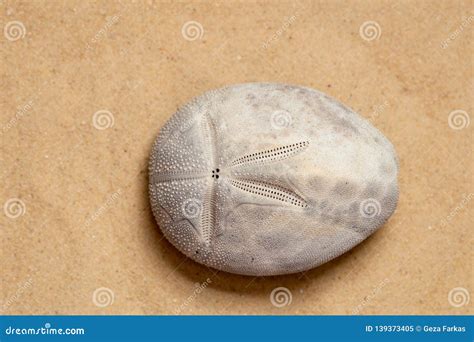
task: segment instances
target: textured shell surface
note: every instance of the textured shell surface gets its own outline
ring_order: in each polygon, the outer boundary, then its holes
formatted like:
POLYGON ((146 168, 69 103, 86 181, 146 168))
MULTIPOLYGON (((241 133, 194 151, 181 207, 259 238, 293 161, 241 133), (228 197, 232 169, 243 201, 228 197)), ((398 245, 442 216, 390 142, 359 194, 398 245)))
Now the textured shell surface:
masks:
POLYGON ((301 272, 322 264, 344 253, 365 239, 384 223, 395 210, 398 199, 398 161, 393 147, 386 137, 368 122, 350 109, 325 94, 306 87, 271 83, 250 83, 230 86, 207 92, 180 108, 162 128, 152 149, 149 166, 149 190, 152 210, 159 226, 167 239, 181 252, 198 262, 217 269, 237 274, 263 276, 301 272))

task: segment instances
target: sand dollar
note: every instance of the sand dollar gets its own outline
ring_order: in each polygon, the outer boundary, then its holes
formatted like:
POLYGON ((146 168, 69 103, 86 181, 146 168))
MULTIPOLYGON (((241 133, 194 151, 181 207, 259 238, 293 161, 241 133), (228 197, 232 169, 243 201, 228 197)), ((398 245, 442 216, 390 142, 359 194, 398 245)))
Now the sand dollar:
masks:
POLYGON ((217 269, 239 274, 264 276, 300 272, 320 265, 344 253, 365 239, 384 223, 395 210, 398 198, 397 172, 398 164, 393 146, 376 128, 343 104, 320 92, 306 87, 266 83, 251 83, 231 86, 208 92, 192 100, 176 112, 160 131, 152 150, 149 167, 149 189, 152 209, 159 226, 168 240, 184 254, 198 262, 217 269))

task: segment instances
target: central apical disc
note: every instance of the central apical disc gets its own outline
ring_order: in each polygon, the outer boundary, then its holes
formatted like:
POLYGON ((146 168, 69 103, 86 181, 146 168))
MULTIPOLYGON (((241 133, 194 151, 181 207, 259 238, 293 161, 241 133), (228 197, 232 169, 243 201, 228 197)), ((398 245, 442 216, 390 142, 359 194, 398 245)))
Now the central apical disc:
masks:
POLYGON ((287 85, 254 83, 232 86, 208 92, 192 101, 178 111, 163 127, 154 145, 150 160, 150 195, 153 211, 160 227, 169 241, 185 254, 198 262, 228 272, 250 275, 272 275, 299 272, 319 265, 336 257, 356 245, 377 229, 395 211, 398 195, 397 178, 398 166, 393 147, 379 131, 351 110, 324 94, 308 88, 287 85))

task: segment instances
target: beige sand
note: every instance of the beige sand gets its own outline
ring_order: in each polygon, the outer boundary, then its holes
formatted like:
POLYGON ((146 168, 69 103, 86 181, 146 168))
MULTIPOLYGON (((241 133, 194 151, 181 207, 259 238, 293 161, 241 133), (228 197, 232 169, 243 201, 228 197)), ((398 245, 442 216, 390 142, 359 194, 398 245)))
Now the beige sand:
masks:
POLYGON ((473 9, 470 1, 404 2, 392 6, 391 2, 365 1, 349 5, 331 1, 269 4, 245 2, 216 3, 88 2, 51 3, 4 1, 0 2, 1 30, 0 164, 2 173, 0 229, 1 308, 5 314, 440 314, 472 314, 472 300, 466 304, 467 295, 474 292, 472 272, 472 202, 473 194, 472 123, 468 126, 459 119, 472 119, 472 52, 473 9), (383 228, 350 252, 325 265, 302 274, 267 278, 246 277, 217 272, 192 262, 166 242, 153 220, 147 194, 147 158, 158 130, 178 106, 209 89, 229 84, 258 81, 269 81, 305 85, 328 93, 370 120, 395 145, 400 161, 400 198, 397 211, 383 228), (280 308, 271 303, 270 294, 276 287, 287 287, 293 301, 280 308))

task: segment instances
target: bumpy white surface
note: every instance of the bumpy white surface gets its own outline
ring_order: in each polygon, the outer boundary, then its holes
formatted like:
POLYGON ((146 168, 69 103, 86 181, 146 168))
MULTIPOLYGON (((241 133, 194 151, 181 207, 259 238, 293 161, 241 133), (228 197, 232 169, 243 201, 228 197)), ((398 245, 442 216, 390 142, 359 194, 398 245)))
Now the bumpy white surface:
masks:
POLYGON ((324 94, 308 88, 281 84, 252 83, 232 86, 208 92, 193 100, 178 111, 161 130, 152 150, 149 167, 151 204, 156 219, 165 236, 179 250, 196 261, 220 270, 247 275, 273 275, 299 272, 315 267, 340 255, 358 244, 382 225, 395 210, 398 198, 397 174, 398 162, 392 145, 377 129, 348 108, 324 94))

